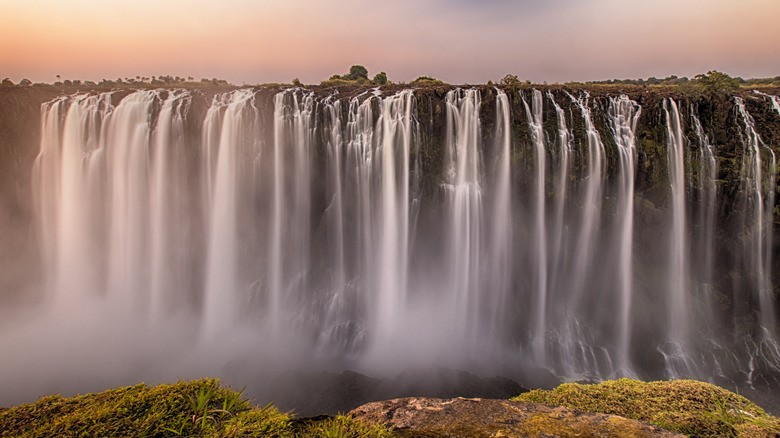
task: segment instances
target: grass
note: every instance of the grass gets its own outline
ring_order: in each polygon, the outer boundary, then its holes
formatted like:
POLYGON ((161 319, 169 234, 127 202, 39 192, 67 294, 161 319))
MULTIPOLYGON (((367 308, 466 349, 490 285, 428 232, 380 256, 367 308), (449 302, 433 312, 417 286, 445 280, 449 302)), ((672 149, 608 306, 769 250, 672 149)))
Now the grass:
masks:
POLYGON ((49 436, 76 437, 202 437, 206 438, 275 437, 381 438, 391 436, 386 427, 365 425, 345 416, 321 419, 301 425, 294 424, 289 415, 280 412, 270 404, 264 407, 253 406, 243 396, 243 392, 223 387, 214 379, 199 380, 154 386, 142 384, 68 398, 55 395, 45 397, 32 404, 25 404, 0 412, 0 437, 28 438, 49 436))
MULTIPOLYGON (((0 437, 27 438, 49 436, 77 437, 176 437, 233 438, 244 437, 387 438, 395 435, 385 426, 365 424, 346 416, 293 419, 270 404, 263 407, 254 406, 243 397, 243 392, 223 387, 214 378, 152 386, 142 384, 68 398, 57 395, 47 396, 35 402, 0 411, 0 437)), ((621 379, 594 385, 564 384, 551 391, 535 390, 521 395, 513 399, 563 406, 582 411, 611 414, 652 423, 664 428, 694 437, 775 437, 780 435, 780 419, 769 415, 744 397, 711 384, 690 380, 679 380, 648 383, 629 379, 621 379)))
POLYGON ((553 405, 562 405, 573 409, 590 412, 611 414, 649 422, 664 428, 693 437, 773 437, 780 433, 780 419, 770 415, 744 397, 714 385, 692 380, 682 380, 647 382, 629 379, 620 379, 592 385, 564 384, 552 390, 532 390, 513 399, 553 405))

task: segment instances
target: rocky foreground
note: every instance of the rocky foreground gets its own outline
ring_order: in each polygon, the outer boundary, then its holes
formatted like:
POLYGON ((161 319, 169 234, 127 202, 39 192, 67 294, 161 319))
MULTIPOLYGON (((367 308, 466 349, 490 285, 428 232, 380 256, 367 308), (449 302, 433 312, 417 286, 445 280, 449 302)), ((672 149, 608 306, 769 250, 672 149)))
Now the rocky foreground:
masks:
POLYGON ((290 414, 281 412, 271 404, 262 407, 254 406, 238 391, 223 387, 214 379, 150 386, 141 384, 67 398, 56 395, 47 396, 33 403, 0 410, 0 438, 78 437, 208 437, 212 438, 265 437, 291 438, 300 437, 376 438, 407 437, 709 437, 780 438, 780 419, 770 415, 744 397, 710 384, 688 380, 649 383, 627 379, 606 382, 596 385, 564 384, 551 391, 534 390, 513 400, 454 397, 450 398, 410 397, 367 403, 344 415, 297 418, 290 414))
POLYGON ((683 437, 683 435, 662 429, 649 423, 612 415, 582 412, 571 409, 521 401, 463 398, 444 399, 413 397, 368 403, 351 411, 350 415, 356 420, 372 424, 383 424, 390 427, 396 436, 409 437, 540 437, 544 436, 565 437, 683 437))

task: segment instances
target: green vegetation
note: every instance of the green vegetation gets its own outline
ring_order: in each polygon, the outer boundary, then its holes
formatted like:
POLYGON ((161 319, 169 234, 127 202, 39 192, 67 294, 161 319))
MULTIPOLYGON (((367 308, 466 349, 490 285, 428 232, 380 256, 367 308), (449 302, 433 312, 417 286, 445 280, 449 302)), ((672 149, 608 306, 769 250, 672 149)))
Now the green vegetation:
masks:
POLYGON ((381 72, 377 74, 373 77, 373 82, 379 85, 383 85, 387 83, 388 81, 387 76, 385 72, 381 72))
POLYGON ((328 417, 321 419, 314 418, 314 421, 306 421, 294 427, 295 432, 294 436, 305 437, 338 438, 361 438, 365 437, 384 438, 389 438, 394 436, 387 427, 376 425, 369 425, 353 420, 348 416, 339 415, 335 417, 328 417))
POLYGON ((369 80, 368 71, 363 65, 352 65, 348 74, 340 75, 333 75, 327 80, 320 83, 321 86, 339 86, 362 85, 372 86, 373 85, 384 85, 388 83, 386 72, 380 72, 374 76, 373 80, 369 80))
POLYGON ((664 428, 694 437, 772 437, 780 433, 780 419, 767 414, 762 409, 743 397, 711 384, 690 380, 661 381, 648 383, 630 379, 620 379, 595 385, 563 384, 551 391, 535 390, 513 398, 519 400, 563 406, 582 411, 611 414, 649 422, 664 428))
POLYGON ((726 74, 714 70, 704 74, 696 75, 696 82, 707 92, 713 94, 730 94, 740 89, 740 80, 737 78, 733 78, 726 74))
MULTIPOLYGON (((243 397, 243 392, 222 387, 214 378, 154 386, 142 384, 69 398, 54 395, 42 398, 36 402, 0 411, 0 437, 28 438, 45 436, 146 437, 255 437, 388 438, 394 436, 406 436, 404 429, 394 433, 386 426, 366 424, 346 416, 294 419, 269 404, 264 407, 253 406, 243 397)), ((582 411, 610 414, 648 422, 693 437, 774 437, 780 434, 780 419, 769 415, 744 397, 713 385, 691 380, 679 380, 647 383, 630 379, 621 379, 594 385, 564 384, 551 391, 534 390, 513 399, 562 406, 582 411)), ((525 427, 537 427, 543 433, 550 424, 530 421, 525 427)))
POLYGON ((135 437, 300 437, 390 437, 386 427, 368 426, 343 416, 321 419, 298 424, 272 406, 254 407, 243 397, 243 392, 221 387, 215 379, 159 385, 151 387, 143 384, 69 398, 54 395, 45 397, 34 403, 22 405, 0 412, 0 437, 28 438, 49 436, 135 437))
POLYGON ((447 85, 443 81, 427 76, 421 76, 416 79, 410 83, 410 85, 421 86, 432 86, 447 85))
POLYGON ((745 79, 738 77, 732 77, 716 70, 712 70, 704 74, 698 74, 693 79, 671 75, 665 78, 650 77, 646 79, 613 79, 601 81, 591 81, 583 83, 567 83, 574 86, 601 85, 618 85, 625 86, 630 85, 648 87, 676 87, 686 94, 700 94, 704 92, 713 94, 732 93, 742 89, 752 89, 762 87, 780 87, 780 75, 772 78, 745 79))

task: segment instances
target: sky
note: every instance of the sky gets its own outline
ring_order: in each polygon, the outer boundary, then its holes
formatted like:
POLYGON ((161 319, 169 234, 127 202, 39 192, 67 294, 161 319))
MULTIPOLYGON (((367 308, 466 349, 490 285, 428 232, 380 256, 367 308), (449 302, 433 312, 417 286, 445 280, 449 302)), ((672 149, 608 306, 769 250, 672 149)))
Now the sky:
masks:
POLYGON ((347 73, 351 65, 364 65, 371 76, 383 70, 391 81, 407 82, 424 75, 455 84, 473 84, 497 81, 509 73, 536 83, 679 76, 694 76, 714 69, 745 78, 780 76, 780 0, 207 0, 0 0, 0 77, 50 83, 62 79, 94 80, 167 75, 200 78, 221 78, 235 84, 288 83, 297 78, 306 84, 318 83, 332 75, 347 73))

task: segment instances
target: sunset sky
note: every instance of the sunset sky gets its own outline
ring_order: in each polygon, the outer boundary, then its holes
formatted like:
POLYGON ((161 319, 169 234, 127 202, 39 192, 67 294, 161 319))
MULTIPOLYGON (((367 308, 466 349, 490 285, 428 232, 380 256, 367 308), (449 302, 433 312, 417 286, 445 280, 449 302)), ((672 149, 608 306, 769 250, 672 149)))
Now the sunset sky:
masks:
POLYGON ((221 78, 237 84, 288 82, 297 77, 304 83, 318 83, 333 74, 347 72, 352 64, 365 65, 371 75, 384 70, 391 81, 409 81, 426 74, 454 84, 494 82, 509 73, 534 82, 556 82, 696 75, 714 69, 745 78, 780 76, 780 0, 313 0, 0 0, 0 77, 54 83, 58 74, 64 79, 98 80, 140 76, 164 75, 221 78))

